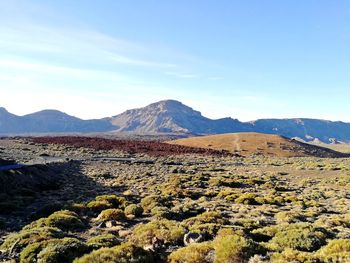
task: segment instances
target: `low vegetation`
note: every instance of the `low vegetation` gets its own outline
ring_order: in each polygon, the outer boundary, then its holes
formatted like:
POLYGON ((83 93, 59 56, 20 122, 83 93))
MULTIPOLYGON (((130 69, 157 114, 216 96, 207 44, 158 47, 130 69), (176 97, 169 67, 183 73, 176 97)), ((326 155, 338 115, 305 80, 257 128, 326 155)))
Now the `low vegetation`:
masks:
MULTIPOLYGON (((245 262, 254 263, 307 262, 311 263, 340 262, 349 262, 350 254, 350 161, 346 159, 306 157, 294 158, 280 158, 257 155, 246 157, 227 155, 183 153, 179 155, 147 155, 143 152, 130 154, 113 147, 107 147, 107 141, 98 141, 98 147, 86 148, 84 142, 79 141, 79 148, 68 139, 59 139, 58 144, 50 144, 47 138, 39 144, 26 141, 17 142, 11 149, 2 149, 14 153, 18 149, 18 157, 22 154, 21 148, 32 146, 33 151, 55 155, 64 152, 71 156, 84 156, 86 161, 66 163, 60 167, 63 180, 59 188, 46 190, 21 203, 21 211, 7 203, 8 210, 0 214, 0 229, 2 238, 0 242, 0 262, 73 262, 77 263, 100 262, 140 262, 200 263, 245 262), (95 160, 94 156, 122 156, 126 158, 136 158, 131 162, 123 161, 95 160)), ((15 202, 29 195, 31 191, 24 191, 15 198, 15 202)), ((0 193, 0 197, 4 196, 8 200, 6 193, 0 193)), ((86 140, 89 144, 95 141, 86 140)), ((46 170, 52 172, 47 165, 46 170)))

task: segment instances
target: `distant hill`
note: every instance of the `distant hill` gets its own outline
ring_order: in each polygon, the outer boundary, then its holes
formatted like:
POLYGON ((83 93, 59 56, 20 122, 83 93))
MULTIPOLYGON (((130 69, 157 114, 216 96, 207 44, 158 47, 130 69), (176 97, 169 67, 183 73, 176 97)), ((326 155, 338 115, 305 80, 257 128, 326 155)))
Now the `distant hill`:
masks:
POLYGON ((332 150, 304 143, 276 135, 256 133, 230 133, 228 134, 224 134, 192 137, 170 141, 167 143, 178 145, 211 149, 216 150, 225 150, 245 156, 256 155, 283 157, 305 157, 309 156, 324 157, 343 157, 345 155, 332 150))
POLYGON ((213 120, 204 116, 199 112, 175 100, 163 100, 149 105, 142 108, 128 110, 118 115, 101 119, 93 120, 84 120, 77 118, 56 110, 46 110, 22 116, 18 116, 10 113, 5 108, 0 108, 0 134, 53 133, 64 133, 119 132, 139 134, 143 135, 148 134, 179 134, 187 136, 192 135, 204 135, 243 132, 256 132, 270 134, 275 134, 291 138, 298 138, 298 140, 306 142, 312 142, 319 141, 324 143, 345 142, 350 142, 350 123, 326 121, 327 120, 307 119, 264 119, 248 122, 240 122, 239 120, 230 118, 224 118, 213 120))
POLYGON ((256 121, 250 122, 253 130, 259 132, 263 133, 278 134, 289 138, 296 137, 300 138, 305 141, 310 141, 319 140, 323 142, 330 143, 337 141, 341 141, 346 142, 350 141, 350 124, 342 122, 335 122, 323 120, 313 119, 299 118, 301 119, 261 119, 256 121))
POLYGON ((46 110, 22 116, 18 116, 10 113, 3 108, 0 108, 0 133, 10 133, 14 134, 29 133, 44 133, 75 132, 102 132, 115 129, 108 119, 92 120, 84 120, 77 118, 56 110, 46 110))

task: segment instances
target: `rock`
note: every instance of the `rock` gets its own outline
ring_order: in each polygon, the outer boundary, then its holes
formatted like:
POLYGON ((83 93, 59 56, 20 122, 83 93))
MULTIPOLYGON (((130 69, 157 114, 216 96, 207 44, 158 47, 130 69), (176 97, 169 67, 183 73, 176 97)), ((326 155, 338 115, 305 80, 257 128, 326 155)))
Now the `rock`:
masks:
POLYGON ((108 228, 109 228, 113 227, 117 225, 116 221, 112 220, 105 222, 105 226, 108 228))
POLYGON ((202 235, 198 233, 188 233, 184 235, 184 243, 186 246, 193 243, 199 243, 203 241, 204 241, 204 239, 202 235))
POLYGON ((160 250, 160 249, 164 248, 164 242, 165 244, 164 240, 160 239, 156 237, 153 237, 152 242, 152 243, 143 247, 144 250, 149 251, 155 252, 160 250))

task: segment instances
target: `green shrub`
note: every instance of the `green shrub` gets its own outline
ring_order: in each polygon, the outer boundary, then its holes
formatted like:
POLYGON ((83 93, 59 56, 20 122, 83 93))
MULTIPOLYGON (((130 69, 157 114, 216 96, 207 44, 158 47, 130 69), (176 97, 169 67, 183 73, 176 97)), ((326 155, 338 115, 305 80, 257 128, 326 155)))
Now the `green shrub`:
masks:
POLYGON ((87 245, 91 248, 95 250, 103 247, 112 247, 120 244, 120 240, 115 236, 112 234, 104 234, 106 235, 101 235, 90 238, 87 242, 87 245))
POLYGON ((328 244, 320 249, 317 253, 318 257, 326 262, 346 262, 350 260, 350 240, 348 239, 334 239, 336 240, 331 240, 328 244))
POLYGON ((266 220, 262 219, 250 218, 242 218, 235 220, 235 224, 239 226, 241 226, 246 230, 250 230, 258 228, 264 226, 262 225, 266 225, 266 220))
POLYGON ((260 204, 255 200, 257 196, 255 194, 251 193, 244 193, 235 200, 236 203, 240 203, 248 205, 255 205, 260 204))
POLYGON ((24 249, 21 254, 20 257, 21 262, 26 263, 36 262, 41 263, 68 263, 87 252, 89 247, 77 239, 73 238, 64 238, 62 239, 53 239, 39 242, 31 244, 24 249))
MULTIPOLYGON (((171 212, 175 214, 176 217, 181 219, 186 218, 192 217, 202 213, 206 211, 205 210, 200 204, 199 206, 197 201, 187 201, 187 200, 183 202, 182 203, 171 208, 171 212)), ((202 201, 206 202, 205 198, 198 201, 202 201)))
POLYGON ((77 214, 71 211, 65 210, 61 211, 59 211, 54 213, 47 218, 46 222, 46 226, 57 227, 63 230, 71 230, 78 229, 84 227, 84 225, 80 219, 79 219, 77 214))
POLYGON ((287 263, 291 262, 310 263, 320 263, 320 262, 312 253, 299 251, 287 248, 287 249, 282 252, 275 253, 271 255, 270 262, 273 263, 287 263))
POLYGON ((325 229, 320 228, 316 228, 310 224, 302 223, 296 224, 290 224, 280 228, 279 230, 269 242, 268 247, 273 250, 282 251, 287 248, 294 249, 292 250, 306 251, 308 252, 316 250, 325 244, 327 236, 325 229))
POLYGON ((22 251, 20 255, 20 263, 33 263, 37 262, 37 256, 47 243, 48 242, 43 241, 41 242, 32 243, 22 250, 22 251))
POLYGON ((93 200, 95 201, 92 201, 87 204, 87 208, 88 208, 92 211, 96 213, 98 213, 106 209, 111 208, 114 206, 106 200, 99 201, 93 200))
POLYGON ((278 212, 275 216, 276 221, 278 224, 285 223, 295 223, 304 219, 304 218, 300 213, 289 211, 281 211, 283 212, 278 212))
POLYGON ((157 219, 171 219, 172 214, 169 208, 161 206, 156 206, 151 209, 150 214, 157 219))
POLYGON ((36 228, 24 229, 17 233, 12 234, 7 237, 4 242, 0 247, 0 250, 4 250, 6 251, 10 249, 16 249, 16 251, 20 251, 21 250, 29 244, 37 242, 54 238, 59 238, 64 236, 64 234, 61 230, 57 228, 47 227, 38 227, 40 228, 36 228))
POLYGON ((162 204, 162 200, 159 196, 155 195, 145 196, 141 201, 141 205, 144 210, 148 212, 152 210, 153 208, 157 206, 161 206, 162 204))
POLYGON ((110 248, 102 248, 94 251, 78 259, 74 260, 74 263, 105 263, 109 262, 128 263, 151 263, 155 262, 151 254, 143 249, 132 244, 128 243, 123 243, 123 244, 110 248))
POLYGON ((217 195, 218 197, 223 198, 228 201, 233 201, 237 198, 239 197, 239 193, 237 192, 238 191, 230 188, 226 188, 228 189, 221 190, 217 195))
POLYGON ((168 262, 171 263, 209 263, 213 262, 214 253, 214 249, 211 243, 209 242, 204 242, 202 243, 194 243, 189 245, 189 246, 181 248, 171 253, 168 258, 168 262))
POLYGON ((105 201, 111 204, 113 208, 119 208, 124 209, 128 204, 128 203, 124 197, 122 197, 115 195, 111 194, 113 195, 104 195, 98 196, 94 199, 97 201, 98 201, 102 202, 105 201))
POLYGON ((261 252, 261 249, 258 244, 251 240, 241 236, 237 235, 228 235, 226 236, 217 237, 213 242, 215 250, 215 263, 229 262, 235 263, 244 262, 248 260, 252 256, 257 253, 261 252))
POLYGON ((29 225, 24 228, 25 229, 41 227, 45 226, 52 227, 56 227, 66 231, 67 230, 74 230, 79 229, 84 227, 84 226, 83 222, 79 219, 78 215, 74 212, 66 210, 61 210, 63 211, 59 211, 55 212, 48 217, 46 218, 42 218, 33 222, 29 225))
POLYGON ((194 217, 189 218, 185 220, 181 223, 187 227, 190 227, 196 225, 206 224, 209 223, 222 225, 227 223, 228 222, 227 220, 223 218, 221 214, 217 212, 205 212, 201 214, 194 217))
POLYGON ((176 221, 167 220, 164 219, 155 221, 145 224, 140 224, 135 227, 132 234, 132 240, 137 244, 142 246, 152 244, 152 238, 156 238, 163 241, 165 245, 166 244, 175 244, 180 243, 185 233, 185 229, 179 225, 176 221))
POLYGON ((246 236, 245 232, 241 229, 225 228, 223 228, 219 230, 217 234, 217 238, 221 238, 227 236, 236 235, 244 237, 246 237, 246 236))
POLYGON ((124 210, 118 209, 110 208, 112 209, 107 209, 102 211, 99 215, 96 220, 99 221, 111 221, 109 220, 122 221, 126 219, 124 212, 122 211, 124 210))
POLYGON ((87 205, 83 203, 75 203, 71 204, 67 206, 67 210, 74 211, 72 212, 78 213, 82 213, 86 211, 87 209, 87 205))
POLYGON ((196 224, 189 227, 190 232, 197 233, 201 234, 205 239, 209 239, 213 238, 222 227, 222 225, 221 224, 211 223, 204 223, 202 224, 196 224))
POLYGON ((130 205, 128 205, 124 210, 125 214, 127 215, 131 215, 137 217, 143 216, 142 215, 144 211, 143 209, 140 205, 132 204, 130 205))

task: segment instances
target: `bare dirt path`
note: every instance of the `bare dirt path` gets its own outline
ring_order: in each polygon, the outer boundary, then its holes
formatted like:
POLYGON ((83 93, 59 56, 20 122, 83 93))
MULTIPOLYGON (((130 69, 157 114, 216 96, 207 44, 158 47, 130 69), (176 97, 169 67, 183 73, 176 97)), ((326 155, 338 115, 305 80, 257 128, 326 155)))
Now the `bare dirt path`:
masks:
POLYGON ((241 151, 241 147, 239 143, 239 138, 238 134, 234 134, 234 141, 233 139, 234 150, 239 151, 241 151))

